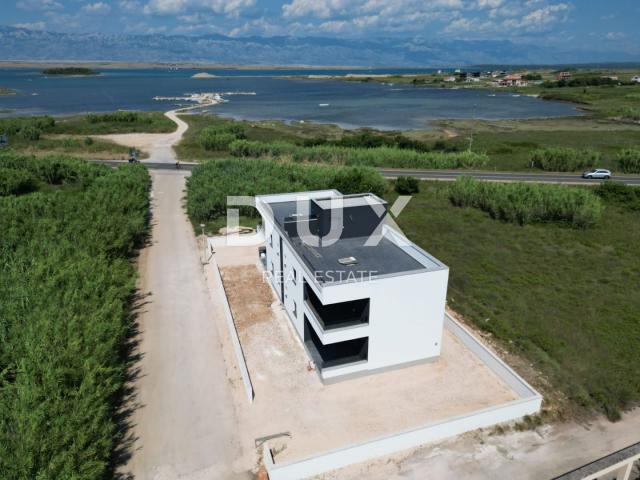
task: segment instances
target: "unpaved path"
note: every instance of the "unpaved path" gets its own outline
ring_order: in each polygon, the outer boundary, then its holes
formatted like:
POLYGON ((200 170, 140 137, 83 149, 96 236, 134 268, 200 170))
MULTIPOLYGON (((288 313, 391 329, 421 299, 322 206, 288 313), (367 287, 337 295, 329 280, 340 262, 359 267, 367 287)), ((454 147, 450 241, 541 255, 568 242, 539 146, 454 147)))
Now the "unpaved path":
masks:
POLYGON ((247 477, 233 474, 233 463, 240 455, 235 435, 236 419, 218 332, 211 316, 217 314, 207 289, 196 239, 182 206, 186 173, 178 171, 153 171, 151 244, 142 251, 139 265, 140 291, 148 296, 139 320, 141 361, 136 366, 141 370, 134 384, 137 406, 131 419, 132 435, 136 438, 128 464, 122 468, 122 474, 132 474, 135 480, 224 480, 247 477))
POLYGON ((122 145, 136 148, 149 154, 149 158, 142 162, 151 161, 157 163, 176 163, 177 157, 173 147, 179 143, 188 128, 188 124, 179 118, 177 114, 202 107, 202 105, 195 106, 166 112, 164 115, 177 124, 177 128, 174 132, 168 133, 144 133, 112 134, 95 136, 95 138, 107 140, 122 145))

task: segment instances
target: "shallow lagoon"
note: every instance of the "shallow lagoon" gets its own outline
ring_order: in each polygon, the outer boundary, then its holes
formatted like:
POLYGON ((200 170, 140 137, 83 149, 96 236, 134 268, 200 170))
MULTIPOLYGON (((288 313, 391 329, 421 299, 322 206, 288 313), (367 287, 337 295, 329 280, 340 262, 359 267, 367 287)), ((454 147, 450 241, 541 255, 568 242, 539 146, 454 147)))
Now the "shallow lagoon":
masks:
POLYGON ((273 119, 288 121, 308 121, 337 124, 347 128, 368 127, 399 130, 428 128, 431 120, 448 118, 455 119, 476 118, 493 120, 498 119, 555 117, 580 115, 575 106, 566 103, 546 101, 531 97, 473 89, 439 89, 387 84, 282 78, 281 75, 346 72, 261 70, 209 71, 220 76, 213 78, 190 78, 199 70, 126 70, 122 69, 102 70, 102 75, 85 77, 45 77, 36 69, 0 69, 0 86, 16 89, 20 95, 0 97, 0 117, 24 115, 64 115, 125 109, 149 111, 154 110, 169 110, 186 103, 177 101, 156 101, 154 97, 177 97, 194 92, 255 92, 255 96, 234 95, 224 96, 227 102, 206 109, 232 118, 256 120, 273 119))

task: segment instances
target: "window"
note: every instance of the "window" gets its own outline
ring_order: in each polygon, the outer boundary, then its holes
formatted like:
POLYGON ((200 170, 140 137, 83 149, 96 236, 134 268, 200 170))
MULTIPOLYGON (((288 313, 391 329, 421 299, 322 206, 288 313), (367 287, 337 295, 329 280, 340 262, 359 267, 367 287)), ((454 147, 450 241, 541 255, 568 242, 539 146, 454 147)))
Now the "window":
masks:
POLYGON ((297 317, 297 304, 294 300, 293 302, 293 315, 296 319, 297 317))
POLYGON ((296 269, 292 267, 292 281, 294 285, 297 284, 297 274, 296 269))
POLYGON ((269 242, 271 247, 273 247, 273 236, 271 233, 270 237, 270 241, 269 242))

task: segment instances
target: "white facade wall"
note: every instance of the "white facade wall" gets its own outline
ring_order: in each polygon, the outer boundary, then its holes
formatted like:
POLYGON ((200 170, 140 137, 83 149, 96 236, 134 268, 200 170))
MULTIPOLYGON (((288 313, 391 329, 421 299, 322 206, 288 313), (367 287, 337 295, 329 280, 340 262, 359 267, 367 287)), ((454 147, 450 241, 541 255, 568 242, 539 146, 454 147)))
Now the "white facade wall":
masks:
MULTIPOLYGON (((304 343, 304 322, 305 314, 324 345, 357 338, 369 337, 367 361, 321 369, 321 377, 327 380, 345 375, 377 370, 435 358, 440 355, 448 276, 448 269, 444 267, 436 270, 376 277, 371 280, 364 280, 319 284, 310 270, 289 244, 286 235, 282 240, 282 267, 281 271, 280 245, 281 233, 270 217, 262 213, 265 230, 266 262, 272 284, 284 306, 300 338, 304 343), (304 287, 305 281, 324 305, 366 298, 370 299, 369 324, 324 330, 304 301, 304 287), (284 281, 284 297, 280 284, 281 277, 284 281)), ((397 232, 388 236, 393 240, 400 236, 397 232)))

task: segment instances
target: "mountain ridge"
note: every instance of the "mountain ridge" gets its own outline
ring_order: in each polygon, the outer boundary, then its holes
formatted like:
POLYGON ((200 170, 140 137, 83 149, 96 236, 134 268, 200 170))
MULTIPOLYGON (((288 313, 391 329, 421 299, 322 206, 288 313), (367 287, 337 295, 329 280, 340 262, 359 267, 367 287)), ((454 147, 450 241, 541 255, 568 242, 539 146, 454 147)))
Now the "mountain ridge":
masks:
POLYGON ((136 62, 142 59, 149 63, 183 62, 240 65, 288 65, 372 67, 392 66, 397 67, 440 67, 456 65, 464 66, 482 64, 547 64, 617 62, 638 62, 640 57, 621 52, 548 48, 539 45, 521 44, 506 40, 431 40, 384 38, 369 40, 332 38, 312 36, 304 37, 285 36, 269 37, 252 36, 244 37, 230 37, 218 34, 196 36, 152 34, 65 33, 33 30, 0 25, 0 61, 91 61, 136 62))

